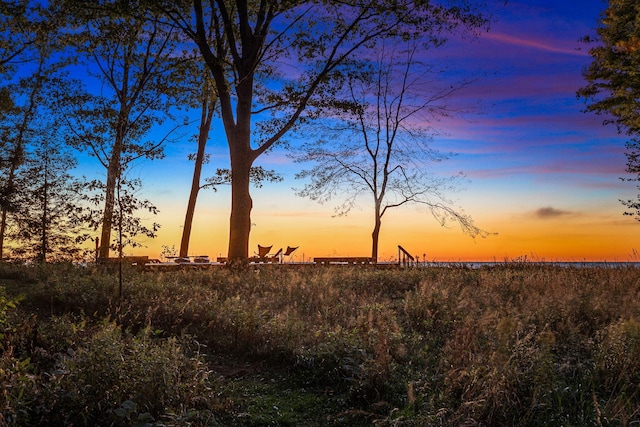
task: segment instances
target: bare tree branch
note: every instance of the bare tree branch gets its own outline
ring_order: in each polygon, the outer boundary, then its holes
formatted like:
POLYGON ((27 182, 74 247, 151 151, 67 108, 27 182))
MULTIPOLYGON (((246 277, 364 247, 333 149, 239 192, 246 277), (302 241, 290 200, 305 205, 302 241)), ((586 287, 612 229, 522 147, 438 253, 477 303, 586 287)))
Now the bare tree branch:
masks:
POLYGON ((306 143, 294 158, 297 162, 311 162, 314 166, 299 173, 296 177, 311 180, 298 194, 322 202, 337 196, 342 200, 336 208, 337 213, 346 214, 361 196, 369 196, 373 202, 375 223, 372 235, 372 257, 377 259, 379 234, 383 217, 389 210, 409 204, 424 206, 442 226, 450 221, 458 223, 464 233, 474 237, 485 237, 489 234, 475 225, 471 217, 465 214, 446 197, 447 192, 455 189, 459 184, 457 176, 443 178, 431 172, 431 162, 444 160, 449 157, 429 147, 431 123, 426 127, 412 121, 413 117, 426 110, 431 113, 442 112, 451 96, 468 85, 468 81, 452 84, 443 82, 437 87, 425 84, 424 80, 432 70, 415 61, 416 45, 410 44, 406 50, 399 52, 395 49, 382 49, 374 69, 367 72, 352 74, 342 94, 350 100, 350 104, 364 107, 336 109, 334 115, 345 124, 334 128, 323 127, 324 138, 306 143))

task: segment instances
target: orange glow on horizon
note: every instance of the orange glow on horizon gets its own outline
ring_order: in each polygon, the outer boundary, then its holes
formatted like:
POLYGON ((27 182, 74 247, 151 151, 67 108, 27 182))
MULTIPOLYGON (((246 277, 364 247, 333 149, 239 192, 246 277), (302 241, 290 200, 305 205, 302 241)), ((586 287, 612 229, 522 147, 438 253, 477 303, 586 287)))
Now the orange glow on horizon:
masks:
MULTIPOLYGON (((380 238, 379 261, 395 261, 398 256, 397 246, 401 245, 422 260, 446 262, 503 261, 525 257, 535 261, 634 261, 637 221, 614 212, 597 212, 587 217, 538 219, 515 214, 491 215, 487 213, 474 219, 485 229, 499 234, 473 239, 462 233, 455 223, 443 228, 428 214, 409 209, 403 212, 399 211, 384 218, 380 238)), ((250 237, 249 256, 253 255, 258 245, 273 246, 272 253, 288 246, 299 246, 291 261, 308 261, 317 256, 370 256, 372 220, 366 212, 360 211, 346 217, 331 218, 330 213, 261 211, 256 209, 253 216, 254 225, 250 237)), ((208 255, 212 260, 227 255, 228 235, 228 211, 220 210, 197 213, 193 228, 189 255, 208 255)), ((166 216, 158 238, 144 242, 146 247, 131 250, 131 254, 148 255, 152 258, 159 258, 163 245, 179 247, 182 218, 166 216)))

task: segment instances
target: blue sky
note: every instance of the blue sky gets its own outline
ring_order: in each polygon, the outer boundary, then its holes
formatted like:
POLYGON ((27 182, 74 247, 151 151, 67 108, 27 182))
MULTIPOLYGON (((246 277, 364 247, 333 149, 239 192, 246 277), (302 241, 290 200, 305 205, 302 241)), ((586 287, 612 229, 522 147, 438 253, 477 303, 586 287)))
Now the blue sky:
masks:
MULTIPOLYGON (((584 102, 576 97, 576 90, 584 84, 581 71, 590 62, 588 47, 579 41, 582 36, 593 34, 600 13, 606 5, 603 1, 560 2, 559 1, 495 2, 490 5, 494 20, 490 31, 473 41, 452 39, 431 59, 448 65, 450 76, 474 76, 478 80, 450 101, 466 113, 440 120, 435 126, 441 133, 432 144, 441 150, 458 153, 453 159, 439 166, 445 175, 463 171, 469 180, 462 192, 451 195, 476 221, 477 225, 498 235, 483 239, 470 239, 454 226, 442 228, 425 212, 410 206, 385 218, 381 239, 381 258, 394 258, 398 243, 432 260, 472 260, 511 259, 523 256, 545 260, 629 259, 633 254, 638 221, 622 215, 624 208, 617 199, 635 197, 635 185, 618 180, 625 172, 624 139, 613 126, 602 126, 603 117, 584 113, 584 102)), ((251 245, 302 246, 298 256, 363 255, 370 253, 371 211, 367 200, 347 217, 333 218, 333 204, 322 205, 296 197, 292 188, 304 185, 293 178, 301 166, 293 163, 278 149, 256 163, 281 172, 286 180, 255 190, 251 245)), ((145 194, 162 210, 157 220, 163 225, 158 238, 140 251, 158 255, 160 245, 178 245, 193 167, 185 155, 195 151, 195 144, 185 141, 168 145, 166 159, 137 165, 133 171, 145 180, 145 194)), ((217 192, 202 192, 196 213, 192 252, 218 256, 226 253, 230 196, 227 187, 217 192)), ((209 150, 213 160, 206 168, 228 167, 226 144, 220 122, 214 121, 209 150)))

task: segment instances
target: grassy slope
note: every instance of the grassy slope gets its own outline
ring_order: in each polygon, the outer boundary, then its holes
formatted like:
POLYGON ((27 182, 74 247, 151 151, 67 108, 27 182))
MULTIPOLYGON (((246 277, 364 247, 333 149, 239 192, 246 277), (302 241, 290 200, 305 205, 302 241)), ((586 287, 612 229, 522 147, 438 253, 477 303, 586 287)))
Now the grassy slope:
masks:
POLYGON ((21 299, 15 310, 0 300, 0 325, 5 332, 0 369, 2 388, 0 408, 5 423, 21 425, 137 425, 373 425, 629 425, 640 422, 640 271, 633 268, 565 268, 524 264, 510 264, 486 269, 444 268, 385 271, 366 268, 266 268, 235 273, 224 270, 189 270, 167 273, 125 271, 124 300, 116 301, 116 275, 68 266, 22 267, 0 266, 0 284, 9 300, 21 299))

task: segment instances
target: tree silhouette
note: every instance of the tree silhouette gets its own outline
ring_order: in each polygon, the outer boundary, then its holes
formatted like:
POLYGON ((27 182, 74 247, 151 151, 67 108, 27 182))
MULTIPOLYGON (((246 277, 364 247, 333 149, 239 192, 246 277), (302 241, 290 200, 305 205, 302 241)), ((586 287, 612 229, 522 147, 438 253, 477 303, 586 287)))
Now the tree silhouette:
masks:
POLYGON ((205 152, 212 121, 214 116, 217 99, 217 94, 211 78, 208 74, 208 70, 202 70, 198 68, 197 78, 192 88, 195 92, 193 98, 199 102, 200 106, 200 116, 197 139, 197 150, 195 154, 189 157, 194 161, 194 169, 187 207, 183 227, 179 252, 179 257, 183 258, 188 256, 189 246, 195 209, 198 195, 201 188, 201 177, 203 166, 207 160, 206 152, 205 152))
MULTIPOLYGON (((205 78, 201 80, 200 85, 193 85, 197 92, 194 98, 200 102, 200 119, 197 138, 197 152, 188 157, 194 161, 194 170, 185 217, 178 256, 182 258, 188 257, 190 239, 197 198, 200 190, 205 188, 215 190, 217 186, 231 184, 231 174, 229 169, 218 168, 213 176, 207 177, 201 182, 203 166, 209 160, 205 151, 217 100, 217 95, 211 78, 205 75, 205 78)), ((264 182, 277 182, 282 181, 282 177, 273 170, 266 170, 261 167, 252 166, 250 173, 250 181, 257 187, 261 187, 264 182)))
MULTIPOLYGON (((634 178, 621 178, 625 181, 640 182, 640 98, 640 28, 637 24, 638 20, 638 3, 634 0, 609 0, 608 6, 602 15, 596 39, 585 37, 583 41, 595 44, 589 51, 593 62, 582 72, 588 84, 577 92, 587 101, 587 111, 606 116, 603 123, 616 125, 619 132, 625 133, 633 138, 626 144, 627 172, 634 175, 634 178)), ((634 216, 640 221, 640 191, 636 200, 620 200, 630 210, 624 214, 634 216)))
POLYGON ((247 259, 251 220, 252 200, 249 189, 251 169, 257 158, 270 150, 301 122, 319 117, 325 104, 329 102, 335 89, 340 66, 362 51, 375 48, 377 41, 393 38, 420 38, 432 45, 441 43, 446 32, 458 26, 477 28, 486 24, 486 19, 465 0, 454 4, 401 0, 390 2, 371 0, 360 2, 326 1, 289 1, 269 0, 253 1, 199 0, 175 2, 166 0, 154 2, 168 18, 168 23, 179 28, 197 46, 215 81, 220 104, 221 117, 229 148, 232 189, 228 257, 232 262, 247 259))
POLYGON ((443 226, 449 219, 457 222, 464 232, 474 237, 488 234, 474 225, 473 220, 447 198, 447 193, 456 190, 460 176, 442 177, 433 172, 433 164, 447 160, 451 156, 429 147, 433 137, 432 123, 435 117, 451 113, 447 102, 454 93, 467 85, 467 81, 452 85, 434 79, 435 72, 415 58, 417 46, 413 43, 409 49, 398 50, 400 46, 382 47, 376 61, 367 61, 355 72, 345 73, 344 89, 334 103, 334 119, 330 126, 321 124, 317 130, 323 137, 306 141, 294 157, 297 162, 312 162, 314 166, 299 173, 296 177, 311 180, 297 194, 323 203, 337 197, 345 197, 335 210, 337 215, 346 215, 363 196, 372 198, 374 215, 371 256, 376 262, 378 256, 379 238, 383 216, 391 209, 410 204, 424 205, 443 226))
POLYGON ((610 0, 607 8, 603 13, 600 25, 597 29, 597 40, 585 36, 584 41, 597 43, 588 50, 593 62, 582 72, 588 84, 579 90, 578 94, 587 100, 587 111, 606 115, 605 123, 615 123, 620 131, 633 135, 640 133, 640 116, 639 112, 640 94, 640 29, 637 24, 637 2, 633 0, 610 0))
MULTIPOLYGON (((33 68, 24 70, 21 76, 3 87, 4 92, 13 95, 4 104, 4 110, 0 118, 0 198, 0 260, 5 256, 3 252, 10 213, 15 212, 20 206, 15 196, 22 190, 18 182, 18 175, 25 162, 25 154, 29 145, 33 143, 37 136, 36 129, 40 129, 47 120, 40 118, 50 116, 50 101, 52 97, 52 90, 57 84, 56 80, 58 65, 50 61, 51 55, 56 51, 55 47, 57 38, 56 28, 57 22, 54 15, 49 15, 49 26, 41 22, 34 24, 34 28, 39 28, 38 36, 28 42, 28 57, 23 60, 33 68)), ((17 56, 11 56, 12 60, 16 60, 17 56)))
MULTIPOLYGON (((155 238, 160 225, 154 222, 147 226, 148 219, 147 215, 156 215, 159 210, 148 200, 141 198, 140 194, 142 182, 137 178, 128 179, 125 173, 121 172, 114 190, 114 205, 112 225, 115 234, 108 243, 110 249, 116 253, 121 258, 125 247, 140 247, 145 245, 139 241, 140 237, 147 238, 155 238)), ((94 230, 102 226, 102 209, 106 195, 104 182, 98 180, 93 180, 86 183, 83 198, 89 208, 85 210, 84 219, 94 230)))
POLYGON ((69 144, 93 155, 107 171, 104 186, 93 185, 94 190, 101 188, 105 194, 101 222, 99 258, 107 258, 112 244, 111 232, 115 222, 116 194, 119 184, 126 181, 122 175, 133 162, 140 158, 155 159, 163 157, 163 146, 172 131, 161 137, 150 134, 172 117, 170 113, 183 88, 184 65, 192 59, 180 47, 176 32, 152 19, 137 14, 137 6, 132 3, 119 2, 115 5, 103 5, 95 2, 67 1, 61 4, 68 9, 72 18, 72 25, 68 30, 69 54, 77 57, 79 61, 98 82, 99 91, 77 82, 75 90, 58 94, 58 108, 64 115, 67 125, 67 137, 69 144))
POLYGON ((12 250, 13 257, 32 259, 39 262, 64 261, 72 261, 81 259, 85 256, 80 244, 89 238, 87 226, 83 219, 82 194, 84 183, 73 177, 70 173, 78 163, 65 148, 56 141, 55 125, 47 123, 51 126, 41 126, 37 137, 39 144, 34 146, 26 155, 25 167, 21 169, 18 175, 21 190, 18 195, 18 207, 13 214, 16 226, 11 241, 20 244, 12 250))

